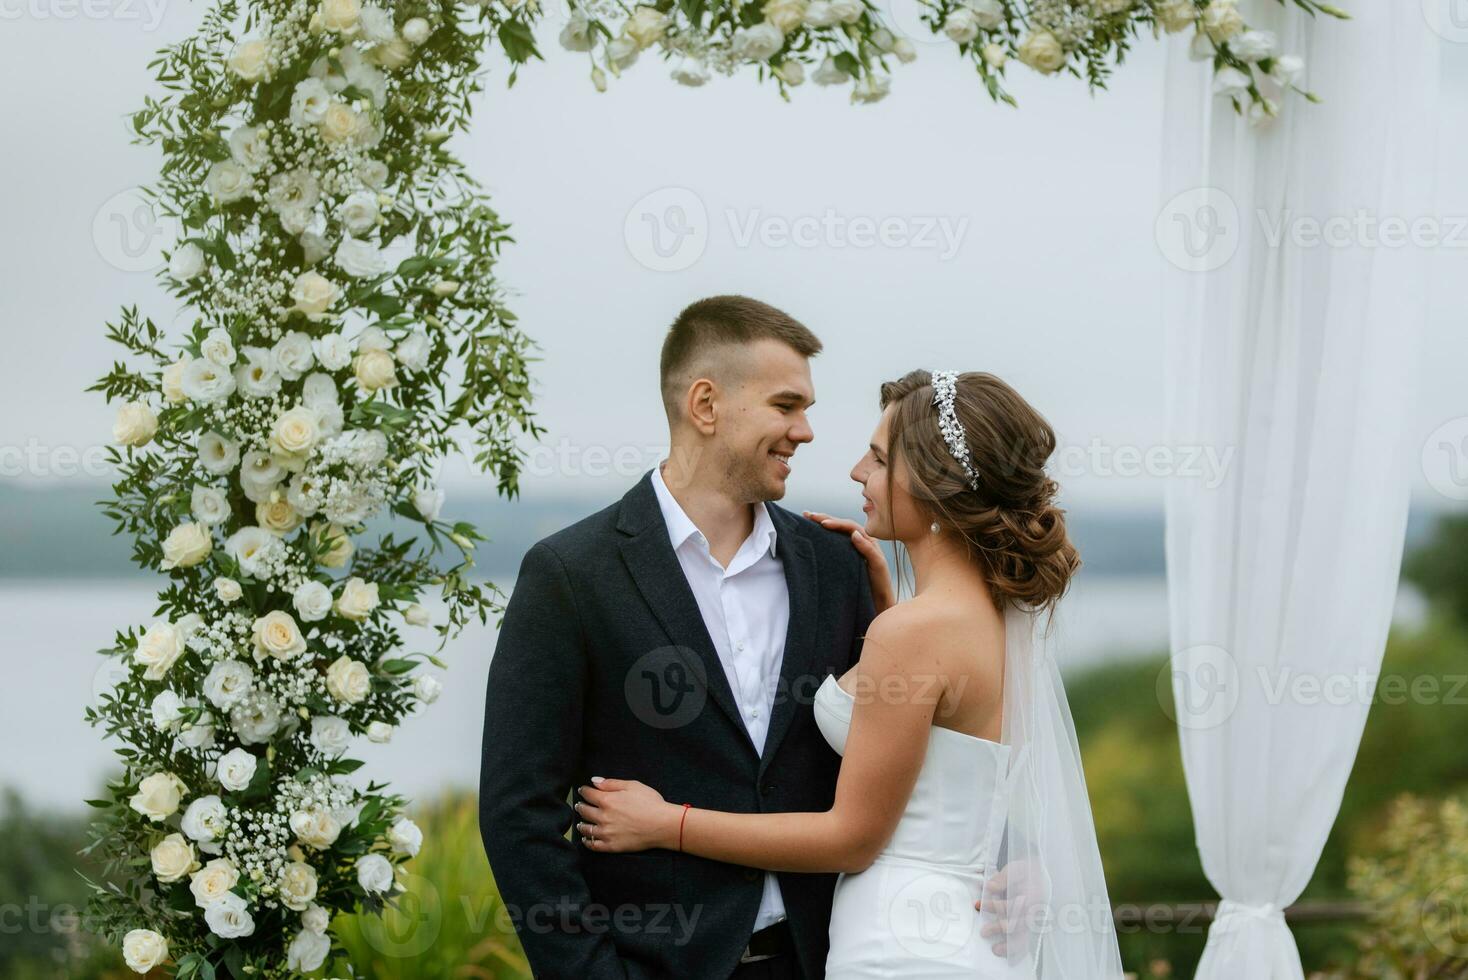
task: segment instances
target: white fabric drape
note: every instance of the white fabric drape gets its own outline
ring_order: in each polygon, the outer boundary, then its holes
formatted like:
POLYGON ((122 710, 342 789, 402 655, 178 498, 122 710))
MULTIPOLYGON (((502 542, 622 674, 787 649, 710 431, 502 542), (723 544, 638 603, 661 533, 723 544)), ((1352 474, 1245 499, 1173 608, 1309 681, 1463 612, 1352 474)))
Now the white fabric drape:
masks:
POLYGON ((1202 866, 1223 900, 1196 976, 1208 980, 1303 978, 1298 951, 1280 910, 1297 900, 1311 877, 1339 808, 1381 664, 1397 584, 1414 450, 1405 429, 1417 330, 1425 315, 1427 252, 1413 244, 1395 245, 1402 227, 1432 219, 1439 44, 1416 1, 1351 3, 1353 20, 1316 19, 1270 0, 1258 0, 1244 9, 1252 24, 1277 31, 1283 50, 1305 56, 1305 86, 1325 99, 1319 106, 1290 96, 1279 119, 1256 130, 1210 93, 1209 66, 1187 60, 1185 39, 1174 38, 1169 53, 1162 201, 1156 236, 1165 261, 1168 439, 1177 452, 1205 446, 1231 455, 1221 486, 1179 474, 1167 482, 1167 542, 1174 702, 1202 866))

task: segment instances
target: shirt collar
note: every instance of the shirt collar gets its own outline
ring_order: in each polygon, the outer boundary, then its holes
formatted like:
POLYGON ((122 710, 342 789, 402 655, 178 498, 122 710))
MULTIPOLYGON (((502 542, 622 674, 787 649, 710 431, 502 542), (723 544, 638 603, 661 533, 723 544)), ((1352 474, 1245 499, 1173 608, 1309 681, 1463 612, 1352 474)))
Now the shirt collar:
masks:
MULTIPOLYGON (((652 483, 672 545, 675 551, 689 539, 695 537, 707 548, 707 543, 702 533, 682 508, 667 486, 662 476, 661 463, 652 470, 652 483)), ((750 536, 740 548, 741 552, 753 542, 755 546, 755 556, 762 555, 767 549, 773 557, 776 553, 777 531, 766 504, 760 503, 754 507, 754 523, 750 536)))

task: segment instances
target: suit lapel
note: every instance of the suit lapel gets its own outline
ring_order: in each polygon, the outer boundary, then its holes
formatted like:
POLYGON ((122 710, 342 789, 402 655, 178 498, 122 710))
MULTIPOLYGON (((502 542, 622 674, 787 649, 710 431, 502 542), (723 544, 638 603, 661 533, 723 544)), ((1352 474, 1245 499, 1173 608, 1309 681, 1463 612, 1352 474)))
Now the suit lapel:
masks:
POLYGON ((693 594, 672 547, 649 474, 624 497, 618 528, 626 535, 620 543, 623 559, 642 596, 674 646, 696 676, 703 678, 710 698, 732 720, 750 751, 754 751, 725 672, 693 594))
POLYGON ((797 699, 807 687, 802 682, 815 667, 815 647, 818 606, 817 569, 812 544, 796 532, 782 511, 769 507, 772 519, 777 523, 777 550, 783 563, 789 599, 789 619, 781 666, 780 678, 760 766, 761 777, 788 730, 795 714, 797 699))

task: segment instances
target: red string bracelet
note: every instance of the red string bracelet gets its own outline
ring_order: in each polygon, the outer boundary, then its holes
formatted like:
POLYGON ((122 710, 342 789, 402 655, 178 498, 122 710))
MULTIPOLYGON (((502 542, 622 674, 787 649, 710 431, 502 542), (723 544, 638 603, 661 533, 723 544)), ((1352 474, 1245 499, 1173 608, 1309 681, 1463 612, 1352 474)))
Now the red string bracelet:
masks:
POLYGON ((680 824, 678 846, 680 854, 683 850, 683 830, 688 810, 692 807, 692 803, 683 803, 683 812, 680 818, 680 824))

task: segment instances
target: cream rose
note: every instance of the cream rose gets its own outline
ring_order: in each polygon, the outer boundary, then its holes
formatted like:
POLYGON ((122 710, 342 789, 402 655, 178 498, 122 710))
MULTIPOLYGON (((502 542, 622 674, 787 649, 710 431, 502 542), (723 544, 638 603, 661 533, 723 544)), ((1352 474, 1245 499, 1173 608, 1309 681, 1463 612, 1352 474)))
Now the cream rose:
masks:
POLYGON ((256 503, 256 515, 257 525, 273 534, 284 536, 298 528, 304 519, 287 499, 273 499, 256 503))
POLYGON ((403 618, 408 625, 417 626, 427 626, 431 620, 428 610, 420 604, 415 602, 408 605, 403 611, 403 618))
POLYGON ((1203 11, 1201 22, 1202 28, 1215 43, 1226 42, 1245 28, 1244 20, 1232 0, 1212 0, 1203 11))
POLYGON ((806 0, 767 0, 761 9, 767 22, 779 30, 782 36, 799 27, 804 19, 806 11, 806 0))
POLYGON ((321 582, 314 580, 307 580, 297 587, 293 595, 293 605, 302 621, 315 622, 324 619, 332 608, 333 598, 329 588, 321 582))
POLYGON ((173 623, 159 620, 153 623, 141 636, 134 651, 134 662, 145 667, 144 678, 150 680, 160 680, 184 651, 184 636, 173 623))
POLYGON ((253 186, 252 178, 247 170, 232 160, 221 160, 212 165, 205 178, 205 188, 216 203, 227 204, 240 200, 248 196, 253 186))
POLYGON ((314 848, 323 849, 331 846, 340 834, 341 825, 329 811, 319 808, 314 808, 307 810, 294 812, 290 819, 291 829, 301 843, 314 848))
POLYGON ((292 862, 287 865, 282 873, 278 890, 282 902, 286 907, 295 911, 305 911, 317 894, 318 880, 317 872, 308 864, 303 862, 292 862))
POLYGON ((380 721, 373 721, 368 726, 366 735, 371 743, 384 744, 390 742, 394 729, 393 725, 380 721))
POLYGON ((338 287, 319 274, 308 270, 297 277, 289 293, 294 303, 294 309, 305 314, 309 319, 320 319, 336 301, 340 294, 338 287))
POLYGON ((168 955, 168 945, 163 936, 155 931, 147 929, 133 929, 126 934, 123 941, 123 951, 125 962, 129 968, 138 973, 147 973, 167 959, 168 955))
POLYGON ((342 702, 350 704, 356 703, 364 699, 370 691, 370 676, 365 664, 346 655, 342 655, 328 667, 326 678, 327 689, 331 696, 342 702))
POLYGON ((277 417, 271 430, 270 447, 273 452, 283 455, 301 456, 309 452, 316 444, 320 437, 319 417, 315 409, 302 405, 287 410, 277 417))
POLYGON ((114 441, 123 445, 141 447, 151 441, 157 430, 158 422, 156 415, 145 403, 133 401, 123 404, 118 411, 112 430, 114 441))
POLYGON ((190 875, 190 889, 199 907, 206 908, 230 892, 239 881, 239 872, 228 858, 215 858, 190 875))
POLYGON ((205 908, 205 921, 214 934, 226 939, 242 938, 254 934, 255 924, 249 912, 246 900, 231 891, 205 908))
POLYGON ((268 78, 270 73, 268 44, 262 39, 245 40, 236 45, 228 59, 228 67, 240 78, 249 82, 257 82, 268 78))
POLYGON ((290 659, 306 651, 307 647, 296 622, 290 614, 281 610, 275 610, 255 620, 252 626, 252 635, 257 656, 268 655, 282 661, 290 659))
POLYGON ((668 17, 656 9, 648 6, 638 5, 624 25, 624 33, 641 48, 647 48, 662 38, 668 23, 668 17))
POLYGON ((151 848, 150 856, 153 872, 160 882, 167 883, 178 881, 199 867, 193 845, 180 833, 172 833, 151 848))
POLYGON ((321 967, 330 951, 331 939, 320 932, 307 928, 298 932, 287 948, 287 967, 295 971, 307 974, 313 972, 321 967))
POLYGON ((320 10, 322 28, 339 33, 349 31, 356 26, 360 18, 361 8, 358 0, 323 0, 320 10))
POLYGON ((351 539, 343 527, 337 524, 319 523, 312 525, 311 533, 317 553, 317 560, 320 565, 329 568, 342 568, 351 558, 355 549, 351 539))
POLYGON ((212 537, 207 527, 196 522, 188 522, 175 527, 164 540, 162 548, 164 558, 159 567, 164 570, 194 566, 205 560, 212 553, 213 544, 212 537))
POLYGON ((322 138, 331 143, 342 144, 357 136, 362 126, 362 122, 357 112, 345 103, 335 102, 324 113, 319 128, 322 138))
POLYGON ((340 616, 355 621, 364 621, 379 604, 378 584, 368 582, 356 576, 348 579, 335 603, 335 610, 340 616))
POLYGON ((183 352, 177 360, 162 370, 161 387, 165 400, 171 404, 178 404, 188 399, 182 386, 184 372, 192 358, 187 352, 183 352))
POLYGON ((231 578, 223 577, 217 577, 213 583, 216 595, 223 604, 231 604, 239 600, 243 596, 242 588, 239 582, 231 578))
POLYGON ((1059 41, 1048 31, 1041 30, 1027 36, 1019 46, 1018 55, 1021 61, 1032 68, 1046 74, 1052 73, 1064 65, 1066 58, 1065 53, 1059 41))
POLYGON ((159 772, 146 777, 140 782, 138 790, 129 800, 130 808, 154 821, 161 821, 176 812, 183 796, 188 789, 178 776, 170 772, 159 772))
POLYGON ((1186 29, 1196 22, 1198 11, 1192 0, 1166 0, 1155 9, 1157 21, 1162 28, 1170 33, 1177 33, 1186 29))
POLYGON ((361 387, 369 392, 395 386, 397 382, 394 360, 389 352, 381 350, 367 350, 357 355, 354 364, 355 377, 361 387))

